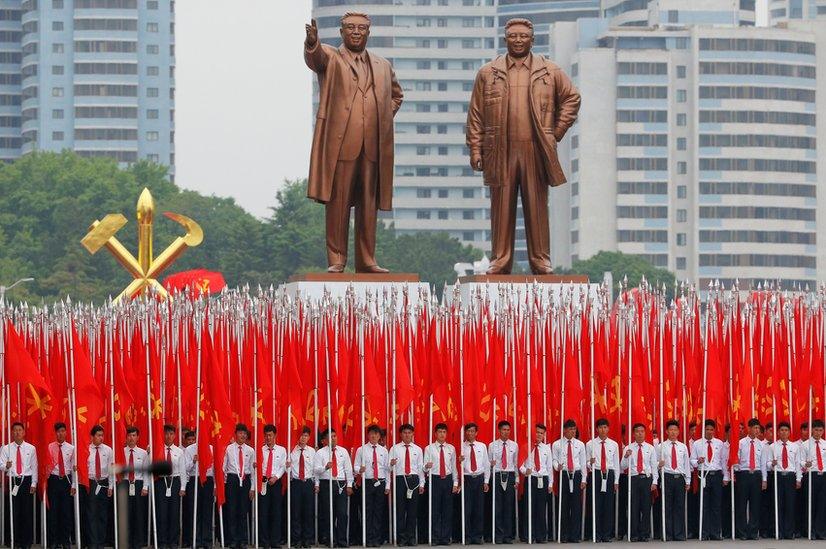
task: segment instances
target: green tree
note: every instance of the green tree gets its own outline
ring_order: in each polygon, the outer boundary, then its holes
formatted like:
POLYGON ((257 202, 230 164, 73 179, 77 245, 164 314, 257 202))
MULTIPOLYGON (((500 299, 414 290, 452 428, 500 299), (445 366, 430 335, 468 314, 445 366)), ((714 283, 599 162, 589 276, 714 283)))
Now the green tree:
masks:
POLYGON ((601 283, 605 272, 611 272, 615 285, 615 292, 617 283, 627 276, 629 288, 636 287, 644 277, 650 283, 661 287, 664 283, 668 291, 672 293, 675 282, 675 275, 668 270, 656 267, 646 260, 638 256, 616 252, 600 251, 589 259, 575 261, 569 269, 560 270, 560 274, 586 274, 593 283, 601 283))

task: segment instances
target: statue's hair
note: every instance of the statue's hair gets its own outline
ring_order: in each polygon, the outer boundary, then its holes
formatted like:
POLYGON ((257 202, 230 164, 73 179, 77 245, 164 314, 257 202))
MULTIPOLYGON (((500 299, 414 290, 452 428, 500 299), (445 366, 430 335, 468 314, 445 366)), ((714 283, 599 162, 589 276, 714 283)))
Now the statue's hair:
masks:
POLYGON ((369 16, 365 13, 359 12, 347 12, 341 17, 340 22, 343 27, 345 20, 349 17, 361 17, 367 20, 369 25, 371 21, 369 16))
POLYGON ((522 25, 526 26, 533 32, 534 29, 531 21, 525 18, 512 18, 506 22, 505 27, 506 32, 507 29, 514 25, 522 25))

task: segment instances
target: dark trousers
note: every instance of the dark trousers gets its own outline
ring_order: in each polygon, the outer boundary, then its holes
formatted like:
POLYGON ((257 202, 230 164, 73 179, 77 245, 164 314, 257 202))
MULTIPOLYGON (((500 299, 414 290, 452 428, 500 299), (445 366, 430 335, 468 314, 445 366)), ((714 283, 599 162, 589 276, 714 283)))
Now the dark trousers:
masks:
POLYGON ((560 482, 558 489, 559 499, 559 511, 561 514, 561 525, 560 536, 562 542, 577 542, 581 541, 582 502, 582 491, 580 486, 582 481, 582 476, 580 471, 576 471, 571 478, 567 471, 562 471, 559 476, 560 482), (572 477, 573 483, 569 482, 572 477))
MULTIPOLYGON (((143 489, 143 481, 134 481, 134 496, 128 496, 128 506, 127 510, 119 509, 119 513, 126 512, 128 517, 129 548, 137 548, 146 545, 147 524, 146 519, 148 497, 140 495, 143 489)), ((119 489, 124 490, 129 493, 129 480, 121 480, 119 484, 119 489)))
MULTIPOLYGON (((593 508, 595 508, 595 513, 596 533, 595 537, 597 542, 604 541, 610 541, 613 537, 615 517, 614 509, 615 505, 614 476, 614 472, 609 470, 603 475, 602 470, 597 470, 594 474, 588 475, 588 484, 586 495, 586 499, 589 503, 586 514, 589 518, 593 508), (606 480, 606 491, 602 493, 601 488, 603 476, 606 480), (595 495, 595 501, 593 506, 590 505, 591 499, 595 495), (597 479, 594 484, 594 477, 597 479)), ((591 530, 591 520, 586 520, 586 530, 591 530)))
POLYGON ((796 479, 794 473, 777 473, 777 499, 779 535, 780 539, 794 539, 796 504, 796 479))
POLYGON ((396 484, 396 515, 397 541, 400 546, 416 544, 417 517, 418 511, 418 501, 419 495, 418 491, 419 479, 418 475, 398 475, 395 480, 396 484))
POLYGON ((808 537, 808 491, 809 475, 805 473, 802 476, 801 488, 796 492, 795 537, 808 537))
POLYGON ((617 504, 617 529, 616 536, 620 539, 625 539, 628 533, 627 531, 628 507, 628 477, 627 473, 621 473, 618 491, 617 504))
POLYGON ((326 204, 326 232, 328 265, 346 265, 348 252, 347 248, 351 207, 355 205, 355 267, 357 271, 376 264, 375 255, 378 200, 378 182, 377 163, 369 161, 363 151, 356 160, 338 160, 335 170, 330 199, 326 204))
POLYGON ((687 496, 687 520, 687 538, 699 538, 698 528, 699 530, 699 477, 696 471, 692 473, 692 487, 687 496))
POLYGON ((703 530, 702 535, 703 539, 721 539, 722 502, 723 492, 722 479, 723 475, 721 471, 708 471, 704 473, 705 477, 705 488, 703 492, 703 505, 702 514, 703 530))
POLYGON ((667 541, 678 540, 682 541, 686 539, 685 521, 685 511, 686 491, 685 476, 676 474, 664 473, 663 501, 665 508, 665 529, 667 541))
POLYGON ((811 518, 812 524, 811 529, 812 535, 812 539, 826 539, 826 474, 813 473, 810 477, 811 487, 811 518))
POLYGON ((180 494, 181 486, 179 477, 156 478, 154 482, 154 491, 155 517, 158 542, 158 546, 177 546, 179 542, 180 528, 179 520, 181 499, 180 494), (167 488, 169 488, 169 494, 167 498, 167 488))
POLYGON ((529 492, 527 489, 522 495, 520 509, 520 536, 523 541, 528 541, 528 518, 530 514, 531 526, 531 537, 533 542, 538 543, 544 543, 548 538, 547 518, 548 496, 548 485, 549 481, 548 477, 542 477, 542 487, 540 488, 538 484, 538 477, 532 476, 530 478, 529 492), (528 510, 528 493, 530 493, 530 513, 528 510))
POLYGON ((767 489, 761 494, 760 503, 759 524, 760 522, 759 533, 761 538, 775 538, 775 525, 774 521, 775 517, 774 508, 775 495, 774 490, 774 473, 770 470, 767 477, 767 489))
POLYGON ((108 482, 100 482, 90 479, 90 487, 85 500, 87 516, 87 528, 85 544, 92 548, 103 547, 106 542, 106 538, 109 528, 109 507, 111 504, 111 499, 108 495, 108 482))
POLYGON ((761 507, 761 494, 762 476, 760 470, 754 471, 739 471, 735 473, 735 526, 737 539, 758 539, 761 507))
POLYGON ((185 547, 190 547, 192 543, 193 526, 195 503, 194 505, 195 496, 194 487, 197 479, 194 477, 189 477, 186 487, 186 493, 182 500, 183 511, 182 530, 181 534, 182 544, 185 547))
MULTIPOLYGON (((11 490, 16 486, 20 486, 17 490, 17 495, 12 497, 13 515, 12 520, 14 528, 14 547, 28 547, 32 545, 33 511, 33 496, 30 492, 31 484, 31 477, 27 476, 23 477, 11 478, 10 483, 9 490, 11 490)), ((10 541, 11 534, 10 530, 8 536, 10 541)))
MULTIPOLYGON (((304 545, 310 546, 314 544, 315 525, 314 514, 314 485, 312 479, 301 480, 295 479, 291 479, 290 489, 291 535, 291 546, 304 545)), ((320 506, 319 511, 323 510, 320 506)))
POLYGON ((239 476, 234 474, 228 474, 225 483, 226 504, 223 511, 224 519, 224 534, 226 538, 224 545, 232 547, 242 547, 247 545, 249 541, 248 528, 248 519, 250 507, 250 495, 251 479, 247 474, 241 482, 239 476))
POLYGON ((365 479, 362 488, 364 495, 366 505, 366 509, 363 513, 366 526, 366 545, 381 545, 383 534, 383 520, 385 520, 385 509, 387 502, 387 496, 385 495, 386 483, 384 479, 379 480, 378 485, 374 479, 365 479))
POLYGON ((630 541, 646 541, 650 539, 651 527, 650 523, 651 509, 651 488, 653 480, 651 477, 638 475, 630 477, 631 489, 631 524, 630 541))
POLYGON ((320 486, 318 502, 318 533, 319 545, 330 545, 330 526, 332 520, 333 534, 333 544, 337 547, 348 547, 348 496, 346 490, 346 483, 342 481, 332 481, 332 502, 333 512, 331 517, 329 509, 330 503, 330 480, 320 480, 320 486))
POLYGON ((258 496, 258 510, 259 546, 266 548, 280 547, 282 540, 282 511, 283 507, 282 480, 281 478, 273 484, 267 483, 266 490, 266 494, 258 496))
POLYGON ((72 481, 70 476, 60 477, 56 475, 49 475, 47 487, 47 495, 49 502, 49 508, 47 512, 48 530, 48 541, 50 546, 69 545, 73 527, 73 500, 71 494, 72 481))
POLYGON ((204 484, 198 486, 197 493, 197 508, 194 519, 196 522, 196 545, 199 547, 211 547, 213 543, 214 505, 214 477, 206 477, 204 484))
POLYGON ((507 543, 512 542, 515 538, 515 486, 514 473, 510 472, 501 473, 501 471, 494 474, 492 488, 495 499, 495 543, 507 543), (506 487, 503 490, 503 481, 506 487))
POLYGON ((466 474, 463 478, 464 485, 462 489, 465 505, 465 535, 467 543, 477 544, 482 543, 483 539, 484 511, 484 494, 483 490, 484 480, 484 475, 471 476, 466 474))
POLYGON ((434 544, 448 544, 451 540, 451 532, 453 521, 453 475, 447 475, 444 479, 437 475, 431 475, 431 480, 432 514, 431 518, 432 524, 432 538, 434 544))

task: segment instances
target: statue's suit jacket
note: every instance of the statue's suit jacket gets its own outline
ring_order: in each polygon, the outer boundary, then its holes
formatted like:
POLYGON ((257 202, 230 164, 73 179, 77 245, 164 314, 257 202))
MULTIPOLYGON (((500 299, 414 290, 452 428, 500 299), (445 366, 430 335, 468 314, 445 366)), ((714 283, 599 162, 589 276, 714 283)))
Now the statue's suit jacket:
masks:
MULTIPOLYGON (((311 153, 308 186, 308 197, 319 202, 326 203, 330 199, 335 171, 353 102, 358 91, 357 73, 343 45, 338 49, 317 41, 313 48, 305 48, 304 56, 307 66, 318 74, 319 90, 319 103, 315 124, 311 153)), ((389 61, 371 52, 369 58, 373 77, 378 119, 378 207, 382 210, 391 210, 394 161, 394 135, 393 118, 402 103, 403 94, 389 61)))

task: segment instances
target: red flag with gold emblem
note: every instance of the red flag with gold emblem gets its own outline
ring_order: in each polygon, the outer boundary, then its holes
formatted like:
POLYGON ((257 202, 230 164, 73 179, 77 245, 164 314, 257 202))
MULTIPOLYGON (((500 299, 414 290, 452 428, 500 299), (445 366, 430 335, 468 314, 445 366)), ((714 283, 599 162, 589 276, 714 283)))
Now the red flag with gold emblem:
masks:
POLYGON ((77 423, 76 459, 79 483, 88 487, 88 473, 89 439, 92 427, 98 423, 104 408, 104 401, 97 383, 93 375, 88 350, 78 336, 73 323, 71 328, 72 348, 72 360, 77 423))

